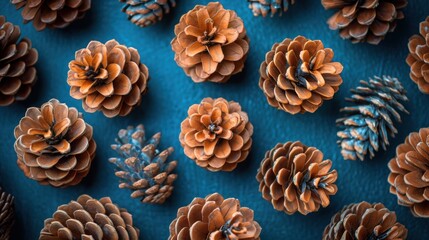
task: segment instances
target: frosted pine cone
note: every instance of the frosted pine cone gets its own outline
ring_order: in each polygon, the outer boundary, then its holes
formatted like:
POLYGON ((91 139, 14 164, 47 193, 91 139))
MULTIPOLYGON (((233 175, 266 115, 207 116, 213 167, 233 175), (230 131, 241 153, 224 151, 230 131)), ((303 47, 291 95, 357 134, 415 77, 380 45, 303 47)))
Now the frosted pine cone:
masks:
POLYGON ((176 4, 176 0, 119 0, 125 4, 121 10, 128 15, 128 19, 133 23, 141 27, 146 27, 154 24, 162 19, 165 14, 169 14, 171 10, 176 4))
POLYGON ((282 15, 282 12, 286 12, 288 10, 289 6, 295 4, 295 0, 247 0, 249 3, 249 7, 252 11, 255 17, 261 15, 265 18, 269 13, 272 16, 276 15, 274 14, 282 15))

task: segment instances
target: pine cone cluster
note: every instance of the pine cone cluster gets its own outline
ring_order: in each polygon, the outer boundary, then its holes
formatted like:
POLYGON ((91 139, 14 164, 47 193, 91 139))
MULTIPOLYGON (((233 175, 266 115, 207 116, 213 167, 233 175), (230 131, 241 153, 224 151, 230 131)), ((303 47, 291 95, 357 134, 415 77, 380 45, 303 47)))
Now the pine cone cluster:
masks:
POLYGON ((243 112, 240 105, 236 102, 232 101, 229 102, 222 98, 213 99, 211 98, 204 98, 200 104, 195 104, 190 107, 188 111, 188 116, 181 124, 181 130, 179 138, 181 144, 184 149, 184 153, 190 158, 195 161, 198 166, 205 168, 211 171, 233 171, 237 166, 237 164, 245 160, 249 153, 252 143, 253 126, 249 121, 247 113, 243 112))
POLYGON ((10 194, 7 193, 3 191, 1 187, 0 188, 0 240, 9 240, 10 238, 11 232, 14 222, 14 197, 10 194))
POLYGON ((91 41, 86 48, 77 51, 75 55, 75 60, 70 62, 67 83, 71 86, 70 95, 76 99, 82 100, 82 105, 85 111, 92 113, 96 111, 100 111, 107 117, 123 116, 127 115, 137 106, 141 103, 141 95, 146 93, 149 76, 148 68, 140 62, 140 56, 137 50, 120 44, 114 40, 110 40, 104 44, 97 41, 91 41))
POLYGON ((19 26, 14 25, 6 20, 4 16, 0 16, 0 50, 1 54, 0 63, 0 106, 6 106, 11 104, 17 100, 25 100, 29 95, 36 80, 36 69, 34 66, 38 59, 38 53, 36 49, 32 48, 30 39, 25 38, 19 39, 21 34, 19 26))
POLYGON ((119 0, 125 4, 122 9, 128 16, 128 20, 137 25, 141 27, 146 27, 154 24, 162 20, 163 16, 170 13, 171 9, 176 5, 176 0, 119 0))
POLYGON ((371 204, 367 202, 360 202, 362 203, 351 204, 345 207, 331 219, 330 224, 325 228, 322 240, 329 240, 351 239, 360 240, 373 240, 377 239, 396 240, 403 240, 407 239, 407 230, 403 224, 397 223, 396 214, 388 209, 381 203, 371 204))
POLYGON ((225 239, 238 240, 260 240, 261 227, 254 219, 254 215, 253 210, 245 207, 241 207, 238 199, 231 198, 225 199, 218 193, 214 193, 203 198, 194 198, 192 202, 187 206, 180 208, 177 213, 177 217, 170 225, 170 233, 169 240, 180 240, 184 239, 201 240, 221 240, 225 239))
POLYGON ((330 201, 329 197, 337 193, 337 186, 334 184, 337 179, 337 170, 331 170, 332 163, 331 160, 323 160, 323 153, 319 150, 313 147, 308 147, 300 142, 287 142, 284 144, 278 144, 272 149, 266 152, 265 157, 262 161, 256 177, 259 183, 259 189, 264 199, 272 203, 273 207, 279 211, 283 211, 288 214, 293 214, 297 211, 305 215, 319 210, 320 206, 325 207, 329 205, 330 201))
POLYGON ((78 184, 88 173, 90 169, 91 163, 95 156, 96 144, 93 138, 93 128, 83 120, 81 113, 78 112, 76 108, 71 108, 55 99, 51 99, 50 101, 42 105, 41 108, 32 107, 27 110, 25 115, 21 120, 14 133, 16 139, 14 147, 18 157, 17 164, 27 177, 37 181, 44 185, 49 184, 55 187, 65 187, 78 184))
POLYGON ((138 240, 139 234, 139 230, 133 226, 133 222, 132 215, 125 209, 120 208, 112 202, 109 197, 105 197, 98 200, 86 195, 81 195, 77 200, 60 206, 58 208, 51 218, 45 220, 43 228, 40 233, 39 240, 50 240, 55 239, 68 240, 83 239, 81 240, 102 239, 131 240, 138 240))
POLYGON ((125 129, 120 130, 116 139, 116 144, 112 144, 112 149, 116 151, 120 156, 120 158, 112 158, 108 160, 117 166, 115 175, 121 178, 119 188, 127 188, 133 190, 131 197, 136 198, 140 198, 143 203, 157 203, 162 204, 171 195, 174 188, 172 183, 176 180, 177 175, 172 173, 178 163, 175 161, 166 162, 168 157, 173 151, 172 147, 160 152, 158 148, 161 136, 159 132, 146 141, 145 132, 143 125, 139 125, 135 128, 131 126, 125 129))
POLYGON ((232 75, 242 71, 249 49, 249 42, 243 22, 234 11, 224 9, 222 5, 218 2, 211 2, 207 6, 199 5, 181 17, 180 22, 176 25, 174 30, 176 37, 172 40, 171 44, 175 54, 175 60, 179 66, 183 68, 186 74, 191 77, 194 82, 226 82, 232 75))
POLYGON ((413 81, 418 85, 420 91, 424 93, 429 94, 429 15, 424 22, 420 22, 420 35, 413 35, 409 40, 408 47, 410 52, 406 60, 407 63, 410 67, 410 76, 413 81))
POLYGON ((341 154, 345 160, 354 160, 359 159, 363 161, 368 153, 370 158, 374 158, 375 152, 379 150, 380 146, 385 150, 389 143, 388 136, 394 137, 397 131, 394 125, 394 121, 401 122, 400 112, 409 113, 401 103, 408 100, 406 96, 406 92, 401 83, 398 79, 387 76, 375 77, 367 81, 360 81, 361 86, 351 90, 353 94, 351 98, 347 98, 346 100, 355 104, 356 106, 343 107, 340 111, 344 113, 344 117, 337 119, 336 123, 341 129, 337 134, 339 138, 338 143, 342 149, 341 154))
POLYGON ((406 138, 404 143, 399 145, 396 149, 396 156, 390 161, 388 165, 391 172, 388 178, 391 193, 397 195, 398 200, 398 204, 409 207, 414 215, 417 217, 429 218, 429 128, 423 128, 416 132, 412 132, 406 138))
POLYGON ((260 67, 260 75, 259 86, 263 91, 270 105, 276 108, 283 110, 292 114, 310 112, 315 112, 322 104, 324 100, 332 99, 342 83, 341 73, 344 68, 339 62, 332 62, 334 54, 331 48, 324 48, 323 43, 319 40, 310 40, 302 36, 298 36, 294 40, 287 38, 280 43, 275 43, 270 51, 266 54, 266 58, 260 67))
POLYGON ((408 0, 326 0, 322 0, 322 4, 325 9, 334 9, 338 11, 333 16, 329 18, 328 23, 331 30, 339 30, 340 36, 344 39, 348 39, 355 43, 362 42, 366 42, 377 45, 383 40, 388 32, 393 32, 397 25, 397 20, 405 18, 402 9, 406 7, 408 0))
POLYGON ((266 17, 270 13, 272 17, 273 16, 277 14, 281 16, 282 12, 286 12, 288 10, 289 6, 295 4, 295 0, 247 0, 249 4, 249 8, 253 11, 254 16, 258 16, 263 15, 261 16, 266 17))

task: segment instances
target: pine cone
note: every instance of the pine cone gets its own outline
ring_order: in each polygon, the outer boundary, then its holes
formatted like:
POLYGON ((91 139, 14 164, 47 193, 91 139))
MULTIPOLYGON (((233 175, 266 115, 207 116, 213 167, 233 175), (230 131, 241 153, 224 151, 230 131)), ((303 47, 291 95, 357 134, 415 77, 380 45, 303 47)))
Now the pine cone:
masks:
POLYGON ((388 209, 381 203, 371 204, 367 202, 363 202, 346 206, 338 213, 332 217, 330 224, 325 228, 322 240, 337 240, 344 239, 367 240, 375 239, 396 240, 406 240, 408 231, 405 226, 397 222, 396 214, 388 209))
POLYGON ((253 126, 249 121, 247 113, 243 112, 240 105, 236 102, 232 101, 229 102, 222 98, 213 99, 211 98, 204 98, 201 103, 192 105, 188 110, 188 116, 181 124, 181 130, 179 138, 185 154, 190 158, 195 161, 198 166, 205 168, 211 171, 233 171, 237 166, 237 164, 245 160, 249 153, 252 143, 253 126))
POLYGON ((183 68, 186 74, 191 77, 194 82, 226 82, 232 75, 242 71, 249 49, 249 42, 243 22, 234 11, 224 9, 222 5, 218 2, 211 2, 206 6, 198 5, 192 10, 181 17, 180 22, 175 26, 175 30, 176 37, 172 40, 171 44, 175 54, 175 60, 179 66, 183 68))
POLYGON ((261 227, 254 219, 254 215, 253 210, 245 207, 241 207, 238 199, 230 198, 225 200, 219 193, 208 195, 205 199, 199 198, 194 198, 192 202, 187 206, 180 208, 177 213, 177 217, 170 225, 170 233, 169 240, 180 240, 184 239, 201 240, 221 240, 225 239, 244 240, 260 240, 261 227))
POLYGON ((57 210, 51 218, 45 220, 43 228, 40 233, 39 240, 50 240, 55 239, 66 240, 83 239, 81 240, 104 239, 131 240, 138 240, 139 230, 133 226, 133 222, 132 215, 125 209, 120 208, 110 200, 109 196, 97 200, 87 195, 81 195, 76 201, 72 201, 68 204, 59 206, 57 210))
POLYGON ((162 20, 164 14, 169 14, 171 9, 176 5, 176 0, 121 0, 119 1, 127 3, 123 6, 122 11, 128 15, 128 20, 137 25, 141 27, 146 27, 154 24, 157 22, 162 20))
POLYGON ((37 50, 31 47, 31 41, 26 38, 19 40, 20 36, 20 27, 6 21, 5 16, 0 16, 0 51, 2 56, 0 59, 0 106, 6 106, 11 104, 17 100, 25 100, 29 95, 36 80, 36 69, 34 66, 38 59, 38 54, 37 50))
POLYGON ((70 95, 76 99, 81 99, 83 108, 88 112, 102 111, 104 115, 108 117, 123 116, 128 115, 132 109, 141 104, 141 95, 147 92, 147 83, 149 79, 148 68, 140 62, 140 56, 136 49, 132 48, 128 48, 114 40, 111 40, 103 44, 97 41, 92 41, 88 44, 87 48, 77 51, 75 55, 76 59, 70 62, 67 82, 71 86, 70 95))
POLYGON ((112 158, 108 160, 117 166, 115 175, 122 179, 119 188, 128 188, 133 191, 131 195, 132 198, 140 198, 143 203, 157 203, 161 204, 172 194, 173 188, 173 183, 176 179, 177 175, 172 173, 178 163, 175 161, 167 162, 168 156, 175 150, 171 147, 161 152, 158 149, 161 136, 159 132, 146 141, 145 132, 143 125, 139 125, 135 128, 130 126, 128 129, 123 129, 119 131, 116 141, 117 144, 112 145, 112 149, 116 151, 120 156, 120 158, 112 158))
POLYGON ((275 209, 279 211, 283 211, 288 214, 293 214, 297 211, 305 215, 319 210, 320 206, 327 207, 330 202, 329 195, 336 195, 337 189, 335 182, 337 179, 337 170, 330 170, 332 164, 331 160, 323 160, 323 153, 319 150, 313 147, 308 147, 298 141, 296 142, 287 142, 284 144, 278 144, 272 149, 266 152, 264 160, 262 161, 256 177, 259 183, 259 190, 265 200, 270 201, 275 209))
POLYGON ((273 16, 278 13, 280 17, 282 14, 282 12, 286 12, 288 10, 289 6, 295 4, 295 0, 247 0, 249 3, 249 8, 252 9, 254 16, 258 16, 261 15, 265 18, 270 12, 272 17, 273 16))
POLYGON ((11 232, 14 222, 14 197, 10 194, 7 193, 3 191, 1 187, 0 188, 0 240, 9 240, 10 238, 11 232))
POLYGON ((411 133, 406 138, 404 143, 399 145, 396 149, 396 156, 390 161, 388 165, 391 172, 388 177, 388 181, 390 184, 390 192, 397 195, 398 200, 398 204, 409 207, 415 216, 429 218, 429 128, 423 128, 416 132, 411 133))
POLYGON ((407 101, 406 92, 399 80, 388 76, 383 76, 383 78, 375 77, 368 82, 361 80, 361 86, 351 90, 353 94, 351 98, 346 98, 346 100, 356 104, 356 106, 344 107, 339 111, 344 112, 345 117, 337 119, 336 123, 342 129, 336 135, 341 139, 336 142, 342 147, 341 154, 345 160, 356 160, 357 158, 363 161, 368 153, 371 160, 380 146, 385 150, 389 144, 388 135, 394 137, 398 130, 394 126, 394 121, 401 122, 401 118, 399 112, 409 113, 400 102, 407 101))
POLYGON ((315 112, 322 104, 324 100, 332 99, 342 83, 342 79, 340 75, 344 67, 338 62, 331 62, 334 54, 331 48, 324 48, 323 43, 319 40, 309 40, 302 36, 298 36, 294 40, 287 38, 280 43, 275 43, 270 51, 266 54, 266 58, 260 67, 260 75, 259 86, 263 91, 270 105, 276 108, 283 110, 292 114, 310 112, 315 112))
POLYGON ((76 108, 71 108, 55 99, 50 100, 39 108, 32 107, 28 109, 25 115, 21 120, 14 133, 16 139, 14 147, 18 157, 17 164, 27 177, 37 181, 44 185, 50 184, 55 187, 65 187, 78 184, 88 173, 90 169, 91 163, 95 156, 96 144, 92 137, 93 133, 92 127, 83 120, 81 113, 78 112, 76 108))
POLYGON ((395 30, 398 20, 405 18, 402 10, 407 4, 407 0, 333 0, 322 0, 322 4, 325 9, 334 9, 338 10, 333 16, 329 18, 328 22, 330 29, 339 31, 341 38, 350 40, 354 43, 362 42, 366 42, 377 45, 380 41, 384 39, 386 34, 395 30))
POLYGON ((24 20, 24 23, 29 23, 27 22, 33 21, 33 25, 37 31, 43 30, 47 27, 52 28, 63 28, 67 26, 77 19, 83 18, 86 12, 90 9, 91 5, 91 0, 84 0, 50 1, 40 0, 36 1, 32 0, 11 0, 11 3, 15 5, 16 9, 24 8, 21 14, 24 20))

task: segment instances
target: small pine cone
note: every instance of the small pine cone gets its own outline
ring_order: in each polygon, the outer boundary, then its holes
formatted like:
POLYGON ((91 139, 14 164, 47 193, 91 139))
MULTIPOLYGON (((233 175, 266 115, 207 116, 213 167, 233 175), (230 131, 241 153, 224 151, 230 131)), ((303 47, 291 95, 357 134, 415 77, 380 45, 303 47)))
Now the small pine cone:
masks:
POLYGON ((10 238, 11 231, 14 223, 14 197, 10 194, 7 193, 3 191, 1 187, 0 188, 0 240, 9 240, 10 238))
POLYGON ((93 128, 83 120, 81 113, 78 112, 76 108, 71 108, 55 99, 50 100, 39 108, 34 107, 28 108, 25 115, 21 120, 14 133, 16 139, 14 147, 18 157, 17 164, 27 177, 37 181, 41 184, 45 185, 49 184, 55 187, 65 187, 78 184, 89 172, 92 161, 95 155, 96 144, 93 138, 93 128))
POLYGON ((249 49, 249 40, 242 19, 238 17, 235 11, 224 9, 222 5, 218 2, 211 2, 206 6, 198 5, 192 10, 182 16, 174 31, 176 36, 171 42, 172 48, 175 53, 175 60, 179 66, 183 68, 186 74, 191 77, 194 82, 227 82, 232 75, 242 71, 249 49))
POLYGON ((141 95, 146 93, 149 76, 148 68, 140 62, 140 56, 137 50, 120 44, 114 40, 110 40, 104 44, 97 41, 91 41, 86 48, 78 50, 75 55, 75 60, 70 62, 67 82, 71 86, 70 94, 73 98, 82 100, 82 105, 85 111, 92 113, 96 111, 101 111, 106 117, 124 116, 128 115, 133 109, 141 103, 141 95))
POLYGON ((116 139, 116 144, 112 144, 112 149, 116 151, 120 156, 120 158, 112 158, 108 160, 117 166, 115 175, 121 178, 119 188, 127 188, 133 191, 131 195, 132 198, 140 198, 143 203, 155 203, 162 204, 171 195, 174 188, 172 183, 176 180, 177 175, 172 173, 177 165, 177 161, 167 162, 168 156, 175 150, 171 147, 161 152, 158 149, 161 136, 159 132, 146 141, 145 132, 143 125, 139 125, 135 128, 130 126, 126 129, 120 130, 116 139))
POLYGON ((170 233, 169 240, 181 240, 185 239, 200 240, 221 240, 225 239, 244 240, 260 240, 261 227, 254 219, 254 215, 253 210, 245 207, 241 207, 238 199, 231 198, 225 199, 218 193, 214 193, 203 198, 194 198, 192 202, 187 206, 179 208, 177 214, 177 218, 173 220, 170 226, 170 233))
POLYGON ((171 9, 176 5, 176 0, 120 0, 120 2, 126 2, 122 9, 128 16, 128 20, 137 25, 141 27, 146 27, 154 24, 161 20, 165 14, 169 14, 171 9))
POLYGON ((271 13, 271 17, 278 13, 280 17, 282 14, 282 12, 286 12, 288 10, 289 6, 295 4, 295 0, 247 0, 249 3, 249 7, 252 11, 254 15, 254 16, 258 16, 262 15, 264 17, 271 13))
POLYGON ((369 153, 369 157, 372 159, 381 146, 385 150, 389 143, 388 139, 389 135, 393 138, 397 132, 397 130, 394 125, 394 121, 401 122, 401 118, 399 112, 409 113, 400 102, 407 101, 406 92, 399 80, 385 75, 381 78, 375 76, 373 80, 370 78, 369 82, 361 80, 361 86, 351 90, 353 94, 351 98, 346 98, 346 100, 357 105, 342 108, 339 112, 344 112, 345 117, 337 119, 336 124, 342 129, 336 134, 340 138, 337 142, 342 149, 341 154, 345 160, 353 160, 360 159, 361 161, 365 160, 365 156, 369 153))
POLYGON ((16 9, 24 8, 21 13, 25 23, 29 23, 27 22, 33 21, 33 25, 37 31, 44 30, 46 27, 51 28, 62 28, 66 27, 71 24, 75 20, 83 18, 85 14, 91 7, 91 0, 71 0, 63 1, 25 0, 11 0, 11 3, 15 5, 16 9))
POLYGON ((330 170, 332 165, 331 160, 323 160, 323 153, 319 150, 313 147, 308 147, 298 141, 296 142, 287 142, 284 144, 278 144, 272 149, 266 152, 264 160, 262 161, 256 177, 259 183, 259 189, 264 199, 272 203, 273 207, 279 211, 283 211, 289 215, 293 214, 297 211, 304 215, 319 210, 320 206, 327 207, 330 203, 329 196, 336 194, 337 190, 335 183, 337 179, 337 170, 330 170))
POLYGON ((322 240, 341 240, 345 239, 366 240, 374 239, 397 240, 406 240, 408 231, 405 226, 397 222, 396 214, 388 209, 381 203, 371 204, 367 202, 362 202, 360 203, 352 204, 345 206, 342 210, 332 217, 330 224, 325 229, 323 235, 322 240))
POLYGON ((352 43, 365 42, 376 45, 380 43, 380 41, 384 39, 386 34, 395 30, 397 24, 397 20, 403 19, 404 15, 402 11, 406 6, 408 2, 407 0, 356 0, 352 1, 348 0, 322 0, 322 4, 325 9, 334 9, 338 10, 333 16, 329 18, 328 23, 331 30, 339 30, 340 38, 352 40, 352 43))
POLYGON ((334 54, 331 48, 324 48, 323 43, 319 40, 310 40, 302 36, 298 36, 294 40, 287 38, 280 43, 275 43, 270 51, 266 54, 266 58, 260 67, 260 75, 259 86, 263 91, 270 105, 278 109, 283 110, 292 114, 309 112, 313 113, 321 106, 324 100, 332 99, 342 83, 341 73, 344 67, 338 62, 332 62, 334 54))
POLYGON ((81 240, 104 239, 129 240, 138 240, 139 230, 133 226, 133 222, 132 215, 126 209, 120 208, 110 200, 109 196, 97 200, 87 195, 82 195, 75 201, 71 201, 70 203, 59 206, 51 218, 45 219, 44 226, 40 233, 39 240, 50 240, 55 239, 68 240, 83 239, 81 240))
POLYGON ((414 215, 417 217, 429 218, 429 128, 423 128, 416 132, 411 133, 406 138, 404 143, 399 145, 396 149, 396 156, 390 161, 388 165, 391 172, 388 178, 391 193, 397 195, 398 200, 398 204, 409 207, 414 215))
POLYGON ((233 171, 237 166, 237 164, 245 160, 249 153, 252 143, 253 126, 249 121, 247 113, 243 112, 239 103, 232 101, 229 102, 222 98, 213 99, 211 98, 204 98, 201 103, 192 105, 188 110, 188 116, 181 124, 181 130, 179 138, 185 154, 190 158, 195 161, 198 166, 205 168, 211 171, 233 171))
POLYGON ((6 106, 11 104, 17 100, 25 100, 29 95, 36 80, 36 69, 34 66, 38 59, 38 53, 36 49, 32 48, 30 39, 24 38, 20 40, 20 27, 6 21, 4 16, 0 16, 0 51, 2 56, 0 59, 0 106, 6 106))

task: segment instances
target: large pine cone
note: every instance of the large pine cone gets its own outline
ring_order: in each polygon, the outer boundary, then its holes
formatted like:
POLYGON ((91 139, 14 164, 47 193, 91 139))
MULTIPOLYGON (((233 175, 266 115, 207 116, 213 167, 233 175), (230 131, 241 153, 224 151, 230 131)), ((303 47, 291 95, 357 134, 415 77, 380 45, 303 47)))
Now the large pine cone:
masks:
POLYGON ((137 50, 133 48, 128 48, 114 40, 111 40, 103 44, 97 41, 91 41, 86 48, 77 51, 75 55, 75 60, 70 62, 67 82, 71 86, 70 95, 76 99, 81 99, 83 108, 88 112, 102 111, 106 117, 124 116, 128 114, 137 106, 141 103, 141 95, 147 92, 147 83, 149 79, 148 68, 140 62, 140 56, 137 50))
POLYGON ((175 7, 177 1, 173 0, 120 0, 120 2, 126 2, 122 9, 128 16, 128 20, 137 25, 141 27, 146 27, 154 24, 159 21, 161 21, 164 15, 170 13, 171 8, 175 7))
POLYGON ((324 100, 332 99, 342 83, 341 73, 344 68, 339 62, 332 62, 334 54, 331 48, 324 48, 323 43, 319 40, 309 40, 302 36, 298 36, 294 40, 287 38, 280 43, 275 43, 270 51, 266 54, 266 58, 260 67, 260 75, 259 86, 263 91, 270 105, 277 108, 293 114, 309 112, 315 112, 322 104, 324 100))
POLYGON ((1 54, 0 63, 0 106, 4 106, 12 104, 15 100, 25 100, 29 95, 36 80, 36 69, 34 66, 38 59, 38 54, 37 50, 31 47, 31 41, 26 38, 19 40, 20 36, 20 28, 7 21, 4 16, 0 16, 0 50, 1 54))
POLYGON ((188 116, 181 124, 181 130, 179 138, 185 154, 190 158, 195 161, 198 166, 205 168, 211 171, 233 171, 237 166, 237 164, 245 160, 249 153, 252 143, 253 126, 249 121, 247 113, 243 112, 240 105, 236 102, 232 101, 229 102, 222 98, 213 99, 211 98, 204 98, 200 104, 195 104, 190 107, 188 111, 188 116))
POLYGON ((330 224, 325 228, 322 240, 342 240, 346 239, 363 240, 379 239, 392 240, 406 240, 408 231, 403 224, 397 223, 396 214, 388 209, 381 203, 371 204, 367 202, 360 202, 362 203, 352 204, 346 206, 332 218, 330 224))
POLYGON ((344 39, 348 39, 355 43, 362 42, 366 42, 377 45, 380 41, 384 39, 386 34, 395 30, 398 20, 405 18, 402 10, 407 4, 407 0, 322 0, 322 4, 325 9, 334 9, 338 10, 333 16, 329 18, 328 23, 331 30, 339 30, 340 36, 344 39))
POLYGON ((95 155, 96 144, 92 137, 93 133, 92 127, 83 120, 81 113, 78 112, 76 108, 68 108, 66 104, 60 103, 57 99, 52 99, 38 108, 32 107, 28 109, 25 115, 21 120, 14 133, 16 139, 14 147, 18 157, 17 164, 27 177, 35 180, 44 185, 49 184, 55 187, 64 187, 78 184, 88 173, 90 169, 91 163, 95 155))
POLYGON ((225 200, 220 194, 215 193, 203 198, 194 198, 192 202, 187 206, 180 208, 177 213, 177 217, 170 225, 170 233, 169 240, 181 240, 185 239, 196 240, 222 240, 226 239, 237 240, 260 240, 260 236, 261 228, 254 218, 253 210, 245 207, 241 207, 238 199, 230 198, 225 200))
POLYGON ((77 239, 88 240, 116 239, 117 240, 138 240, 139 230, 133 226, 133 222, 132 215, 125 209, 120 208, 112 202, 108 196, 97 200, 87 195, 82 195, 76 200, 64 205, 59 206, 51 218, 45 220, 43 228, 40 233, 39 240, 73 240, 77 239))
POLYGON ((180 22, 175 26, 175 30, 176 37, 172 40, 171 44, 175 54, 175 60, 179 66, 183 68, 186 74, 191 77, 194 82, 226 82, 232 75, 242 71, 249 48, 249 42, 243 22, 234 11, 224 9, 222 5, 218 2, 211 2, 206 6, 198 5, 192 10, 181 17, 180 22))
POLYGON ((171 147, 161 152, 158 149, 161 136, 159 132, 146 141, 145 132, 143 125, 139 125, 135 128, 130 126, 126 129, 120 130, 116 139, 116 144, 112 144, 112 149, 116 151, 120 156, 120 158, 110 158, 109 161, 117 166, 115 175, 121 178, 119 188, 128 188, 133 191, 131 197, 136 198, 140 198, 143 203, 155 203, 162 204, 172 193, 174 188, 172 183, 176 180, 177 175, 172 173, 177 165, 177 161, 173 161, 167 162, 168 156, 175 150, 171 147))
POLYGON ((272 149, 266 152, 264 160, 262 161, 256 177, 259 183, 259 190, 262 194, 263 198, 271 202, 274 208, 279 211, 283 211, 288 214, 293 214, 297 211, 305 215, 319 210, 320 206, 327 207, 330 202, 329 196, 337 193, 337 186, 334 184, 337 179, 337 170, 330 170, 332 165, 331 160, 323 160, 323 153, 319 150, 313 147, 308 147, 300 142, 287 142, 284 144, 278 144, 272 149))
POLYGON ((256 16, 262 15, 264 17, 271 13, 271 17, 278 13, 281 17, 282 13, 282 12, 286 12, 288 10, 289 6, 295 4, 295 0, 247 0, 249 3, 249 7, 252 11, 255 17, 256 16))
POLYGON ((77 19, 83 18, 86 12, 90 9, 91 5, 91 0, 66 0, 68 1, 60 0, 11 0, 11 3, 15 5, 16 9, 24 8, 21 13, 25 23, 29 23, 27 22, 33 21, 33 25, 37 31, 41 31, 47 27, 52 28, 63 28, 67 26, 77 19))
POLYGON ((411 133, 406 138, 404 143, 399 145, 396 149, 396 156, 390 161, 388 165, 391 172, 388 177, 388 181, 390 184, 390 192, 397 195, 398 200, 398 204, 409 207, 415 216, 429 218, 429 128, 423 128, 416 132, 411 133))
POLYGON ((14 224, 14 217, 15 213, 14 208, 14 197, 10 194, 7 193, 3 191, 1 187, 0 188, 0 240, 9 240, 10 238, 12 228, 14 224))

